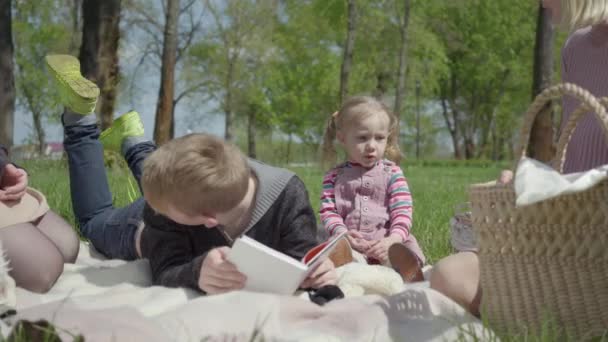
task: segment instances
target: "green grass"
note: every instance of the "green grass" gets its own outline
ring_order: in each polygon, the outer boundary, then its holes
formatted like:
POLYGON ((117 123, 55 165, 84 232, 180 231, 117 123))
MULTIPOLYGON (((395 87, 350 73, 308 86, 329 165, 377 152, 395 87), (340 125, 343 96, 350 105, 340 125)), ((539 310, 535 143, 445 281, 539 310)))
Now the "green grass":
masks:
MULTIPOLYGON (((453 215, 455 205, 467 200, 466 188, 469 184, 494 179, 502 168, 508 166, 487 162, 468 163, 464 162, 414 162, 410 165, 404 163, 403 168, 409 183, 414 201, 414 225, 413 232, 421 245, 429 261, 434 262, 452 252, 449 242, 449 218, 453 215)), ((30 185, 46 194, 50 207, 75 225, 71 204, 67 166, 66 160, 54 161, 44 160, 40 161, 26 161, 22 163, 30 175, 30 185)), ((108 168, 108 178, 116 206, 123 206, 129 203, 133 197, 133 181, 128 169, 120 162, 112 162, 117 166, 108 168)), ((296 167, 292 168, 302 179, 308 188, 311 202, 316 213, 318 209, 323 172, 320 168, 316 167, 296 167)))

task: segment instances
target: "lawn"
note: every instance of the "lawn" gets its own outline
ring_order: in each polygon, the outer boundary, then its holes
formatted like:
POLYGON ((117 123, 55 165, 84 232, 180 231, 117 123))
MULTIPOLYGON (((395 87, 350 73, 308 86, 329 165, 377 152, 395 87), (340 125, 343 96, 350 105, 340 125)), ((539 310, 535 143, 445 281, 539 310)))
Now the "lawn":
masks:
MULTIPOLYGON (((494 179, 503 166, 492 163, 438 162, 420 162, 409 164, 405 162, 403 166, 414 200, 414 226, 413 231, 428 258, 429 262, 433 262, 450 253, 448 220, 453 215, 455 205, 467 200, 466 189, 469 184, 494 179)), ((45 193, 51 208, 74 224, 74 219, 71 207, 67 166, 65 160, 58 161, 28 161, 21 163, 30 173, 30 185, 45 193)), ((129 195, 130 187, 130 174, 128 169, 120 167, 108 168, 108 177, 116 207, 128 204, 133 195, 129 195)), ((307 186, 313 208, 318 211, 320 187, 323 173, 319 167, 295 167, 291 169, 300 176, 307 186)))

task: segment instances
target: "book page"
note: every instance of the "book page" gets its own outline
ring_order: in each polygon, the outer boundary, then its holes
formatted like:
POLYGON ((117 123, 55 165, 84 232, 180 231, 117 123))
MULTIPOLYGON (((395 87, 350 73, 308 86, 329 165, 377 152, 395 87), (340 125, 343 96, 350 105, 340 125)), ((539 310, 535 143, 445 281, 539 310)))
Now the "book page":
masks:
POLYGON ((303 263, 307 265, 310 268, 315 268, 317 264, 323 261, 333 250, 336 246, 339 241, 346 236, 347 232, 344 231, 331 239, 313 248, 308 252, 306 254, 303 259, 303 263))
POLYGON ((297 289, 306 276, 308 267, 299 261, 273 249, 247 236, 242 236, 235 241, 228 256, 228 260, 234 264, 240 272, 244 274, 247 278, 244 290, 272 293, 286 295, 292 295, 297 289))

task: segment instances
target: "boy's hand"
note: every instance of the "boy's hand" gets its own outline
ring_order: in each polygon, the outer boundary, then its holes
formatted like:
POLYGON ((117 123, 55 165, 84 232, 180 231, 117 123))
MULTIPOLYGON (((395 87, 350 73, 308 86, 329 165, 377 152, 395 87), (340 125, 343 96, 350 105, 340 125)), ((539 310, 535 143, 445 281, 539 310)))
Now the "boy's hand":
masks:
POLYGON ((18 200, 22 198, 25 194, 28 182, 28 176, 25 170, 17 168, 12 164, 7 164, 4 169, 2 177, 0 181, 0 201, 5 201, 18 200))
POLYGON ((348 240, 351 247, 352 248, 356 251, 360 253, 365 254, 367 251, 371 246, 370 242, 365 239, 362 234, 356 231, 349 231, 346 236, 348 240))
POLYGON ((337 281, 337 276, 335 268, 333 262, 328 258, 319 264, 313 272, 303 281, 300 287, 303 288, 312 288, 317 289, 323 286, 328 285, 335 285, 337 281))
POLYGON ((401 243, 402 241, 401 237, 396 235, 390 235, 380 240, 369 249, 366 254, 367 257, 377 259, 381 264, 385 264, 388 260, 388 250, 391 245, 397 243, 401 243))
POLYGON ((244 287, 246 280, 246 276, 239 272, 235 266, 226 259, 227 254, 231 248, 228 247, 219 247, 209 251, 202 264, 198 284, 200 288, 208 294, 218 294, 240 289, 244 287))

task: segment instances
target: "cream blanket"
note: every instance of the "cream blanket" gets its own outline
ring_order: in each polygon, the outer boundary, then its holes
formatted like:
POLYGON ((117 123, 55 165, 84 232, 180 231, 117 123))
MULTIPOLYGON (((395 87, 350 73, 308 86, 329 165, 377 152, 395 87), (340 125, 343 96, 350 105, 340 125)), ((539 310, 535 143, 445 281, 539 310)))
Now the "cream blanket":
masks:
MULTIPOLYGON (((305 295, 290 297, 240 291, 225 295, 201 296, 194 291, 151 286, 149 267, 146 260, 130 262, 115 260, 104 260, 83 243, 76 265, 66 265, 64 273, 49 293, 40 295, 17 288, 17 308, 19 317, 33 320, 43 318, 70 332, 83 334, 87 341, 248 341, 256 340, 329 341, 440 341, 460 339, 469 340, 491 338, 491 333, 453 301, 423 285, 404 287, 401 292, 391 296, 366 295, 333 301, 322 307, 308 301, 305 295)), ((339 270, 344 276, 348 269, 339 270)))

